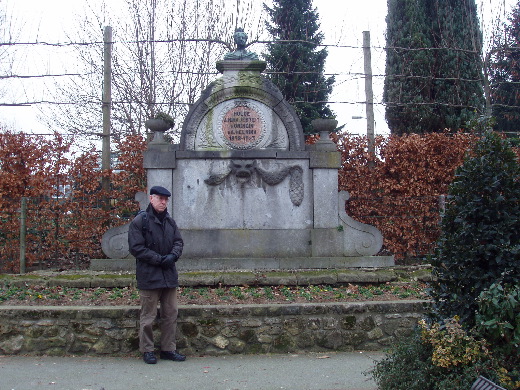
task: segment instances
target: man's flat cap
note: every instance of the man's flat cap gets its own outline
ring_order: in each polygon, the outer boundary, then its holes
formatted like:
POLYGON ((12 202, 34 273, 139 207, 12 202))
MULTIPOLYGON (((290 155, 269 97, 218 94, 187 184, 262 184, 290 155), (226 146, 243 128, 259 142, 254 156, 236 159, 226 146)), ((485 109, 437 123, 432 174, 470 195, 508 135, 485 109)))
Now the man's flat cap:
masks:
POLYGON ((160 195, 170 197, 171 195, 171 193, 165 188, 161 186, 152 186, 150 190, 150 195, 155 195, 153 194, 160 195))

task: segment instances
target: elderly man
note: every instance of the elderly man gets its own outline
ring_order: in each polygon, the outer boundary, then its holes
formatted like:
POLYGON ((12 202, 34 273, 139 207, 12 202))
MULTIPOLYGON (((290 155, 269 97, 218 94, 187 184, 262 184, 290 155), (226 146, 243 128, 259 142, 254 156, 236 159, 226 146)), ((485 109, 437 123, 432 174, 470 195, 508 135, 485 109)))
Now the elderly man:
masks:
POLYGON ((157 307, 160 302, 160 328, 161 332, 160 347, 160 359, 176 361, 184 361, 185 357, 176 351, 177 303, 178 275, 175 264, 181 255, 183 248, 183 240, 175 222, 168 213, 167 208, 168 199, 172 195, 166 188, 159 186, 153 186, 150 190, 150 202, 146 210, 138 214, 129 226, 128 239, 130 253, 136 258, 136 272, 137 286, 139 290, 141 307, 140 314, 139 345, 140 350, 143 354, 143 360, 149 364, 155 364, 157 360, 154 351, 153 331, 152 326, 157 314, 157 307))

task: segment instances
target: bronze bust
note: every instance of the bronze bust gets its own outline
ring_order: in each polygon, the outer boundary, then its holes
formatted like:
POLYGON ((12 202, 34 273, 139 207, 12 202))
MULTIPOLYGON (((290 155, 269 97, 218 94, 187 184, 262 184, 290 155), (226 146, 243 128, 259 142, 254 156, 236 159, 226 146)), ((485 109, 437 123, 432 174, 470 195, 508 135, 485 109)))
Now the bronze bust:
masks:
POLYGON ((242 28, 236 28, 234 35, 234 41, 236 45, 236 51, 228 53, 224 56, 224 60, 258 60, 257 54, 249 51, 245 50, 248 36, 247 35, 242 28))

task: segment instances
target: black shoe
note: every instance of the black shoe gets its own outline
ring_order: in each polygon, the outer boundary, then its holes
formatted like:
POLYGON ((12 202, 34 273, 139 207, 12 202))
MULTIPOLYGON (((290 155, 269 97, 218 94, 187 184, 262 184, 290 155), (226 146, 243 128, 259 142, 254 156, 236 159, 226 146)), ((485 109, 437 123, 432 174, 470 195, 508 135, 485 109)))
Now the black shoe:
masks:
POLYGON ((156 364, 157 362, 156 356, 155 356, 154 352, 145 352, 143 355, 143 359, 145 363, 150 364, 156 364))
POLYGON ((185 355, 180 354, 175 351, 161 351, 160 354, 160 358, 165 360, 180 361, 185 361, 186 357, 185 355))

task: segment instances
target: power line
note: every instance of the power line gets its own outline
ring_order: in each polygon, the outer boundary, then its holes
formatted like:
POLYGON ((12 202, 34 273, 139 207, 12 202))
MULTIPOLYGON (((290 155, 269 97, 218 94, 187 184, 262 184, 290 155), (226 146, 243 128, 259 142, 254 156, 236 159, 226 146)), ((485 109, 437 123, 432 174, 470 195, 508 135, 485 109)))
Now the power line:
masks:
MULTIPOLYGON (((79 46, 100 45, 105 43, 101 41, 87 42, 73 42, 55 43, 39 41, 33 42, 0 42, 0 46, 35 45, 52 46, 56 47, 79 46)), ((228 46, 226 42, 216 39, 207 39, 186 38, 182 39, 154 40, 144 40, 114 41, 110 43, 123 43, 127 44, 146 43, 163 43, 186 42, 200 42, 219 43, 228 46)), ((387 47, 375 46, 371 46, 372 49, 409 51, 418 51, 447 50, 458 51, 478 54, 478 51, 447 47, 426 47, 418 48, 396 47, 391 46, 387 47)), ((20 75, 12 74, 0 76, 0 79, 20 78, 20 79, 52 77, 62 77, 85 76, 95 74, 95 72, 88 72, 84 73, 74 73, 31 75, 20 75)), ((450 81, 450 80, 482 82, 482 79, 463 79, 452 77, 439 77, 412 75, 396 75, 374 74, 373 77, 415 78, 419 78, 450 81)), ((274 40, 270 41, 255 41, 250 44, 259 43, 263 44, 286 43, 311 43, 316 44, 311 41, 301 40, 274 40)), ((361 50, 363 46, 333 44, 320 44, 315 46, 358 49, 361 50)), ((364 73, 340 72, 338 73, 327 73, 323 76, 364 76, 364 73)), ((218 72, 197 72, 188 70, 175 72, 181 74, 206 75, 214 75, 218 72)), ((494 49, 494 52, 520 50, 520 47, 505 47, 494 49)), ((314 74, 322 74, 319 72, 291 72, 291 74, 299 75, 314 74)), ((287 72, 280 72, 268 71, 264 73, 271 75, 282 74, 287 74, 287 72)))
MULTIPOLYGON (((422 79, 436 81, 452 81, 475 82, 483 82, 483 78, 472 79, 453 77, 426 76, 409 74, 394 74, 390 75, 382 74, 373 74, 372 77, 385 78, 414 79, 422 79)), ((269 75, 305 75, 322 74, 325 76, 350 76, 354 79, 364 78, 365 74, 360 72, 321 73, 321 72, 306 71, 302 72, 298 71, 283 72, 277 71, 265 71, 264 74, 269 75)), ((98 72, 87 72, 85 73, 73 73, 53 74, 31 75, 18 75, 14 74, 6 75, 0 75, 0 79, 27 79, 34 78, 59 77, 74 76, 81 77, 91 75, 98 75, 98 72)), ((218 75, 218 72, 204 72, 182 71, 177 71, 178 74, 204 75, 211 76, 218 75)), ((520 84, 520 82, 512 81, 504 81, 494 84, 520 84)), ((157 74, 168 74, 172 71, 163 71, 161 72, 157 72, 157 74)), ((119 73, 114 73, 115 76, 120 75, 119 73)))
POLYGON ((96 74, 98 73, 94 72, 88 72, 86 73, 71 73, 53 74, 31 75, 20 75, 14 74, 4 75, 0 75, 0 79, 8 79, 15 78, 24 79, 35 78, 56 77, 77 76, 84 76, 96 74))
MULTIPOLYGON (((479 108, 473 105, 456 104, 436 101, 434 102, 378 102, 374 101, 373 105, 388 106, 388 105, 395 106, 444 106, 458 108, 470 108, 475 110, 479 108)), ((55 105, 65 105, 88 104, 102 105, 101 99, 97 101, 67 102, 61 102, 44 100, 16 103, 0 103, 0 107, 4 106, 5 107, 28 107, 34 105, 46 104, 55 105)), ((112 101, 112 105, 123 104, 144 104, 157 106, 164 105, 168 105, 189 106, 193 104, 188 102, 150 102, 142 100, 116 100, 112 101)), ((359 105, 366 104, 366 101, 308 101, 298 100, 290 103, 327 104, 340 104, 359 105)), ((492 105, 497 107, 512 108, 520 108, 518 105, 509 105, 497 103, 493 103, 492 105)))
MULTIPOLYGON (((425 75, 401 74, 388 75, 382 74, 373 74, 371 77, 391 79, 421 79, 432 81, 483 82, 483 78, 471 79, 452 77, 441 77, 425 75)), ((39 100, 7 103, 0 103, 4 107, 23 107, 46 104, 53 105, 74 105, 79 104, 100 105, 102 100, 68 101, 39 100)), ((0 75, 0 80, 17 79, 31 79, 69 77, 81 77, 97 75, 97 72, 87 72, 83 73, 62 73, 34 75, 10 74, 0 75)), ((100 45, 105 42, 76 42, 56 43, 38 41, 34 42, 14 42, 0 43, 0 46, 37 45, 58 47, 100 45)), ((453 107, 477 109, 477 106, 437 102, 406 103, 402 102, 373 102, 377 105, 410 106, 449 106, 453 107)), ((170 39, 164 40, 116 41, 113 43, 163 43, 186 42, 204 42, 226 44, 224 41, 212 39, 170 39)), ((385 51, 392 50, 411 51, 428 50, 452 50, 476 54, 476 51, 448 47, 438 48, 415 48, 393 47, 371 47, 385 51)), ((151 102, 136 100, 120 100, 111 102, 115 104, 145 104, 190 106, 189 102, 151 102)), ((352 80, 365 78, 365 74, 361 72, 340 72, 336 73, 325 73, 324 76, 348 77, 352 80)), ((305 102, 313 104, 343 104, 354 105, 367 104, 363 101, 321 101, 319 102, 305 102)), ((319 72, 306 71, 302 72, 286 72, 266 71, 265 75, 282 75, 287 74, 300 75, 323 74, 319 72)), ((187 74, 209 76, 216 76, 219 72, 193 71, 187 70, 174 72, 180 74, 187 74)), ((297 40, 295 41, 275 40, 273 41, 257 41, 251 43, 271 44, 280 43, 284 44, 293 43, 311 43, 313 42, 297 40)), ((361 50, 363 46, 331 44, 321 44, 315 46, 356 49, 361 50)), ((520 47, 506 47, 496 50, 508 52, 520 50, 520 47)), ((492 85, 506 84, 519 85, 519 81, 503 81, 492 85)), ((493 103, 494 107, 518 108, 518 106, 493 103)), ((171 71, 162 71, 157 74, 171 73, 171 71)), ((303 103, 303 101, 296 101, 295 103, 303 103)))
MULTIPOLYGON (((127 40, 111 41, 107 43, 112 44, 122 43, 127 44, 141 44, 164 43, 187 42, 195 42, 218 43, 227 47, 231 50, 229 43, 218 39, 194 38, 184 38, 180 39, 154 40, 127 40)), ((0 46, 32 46, 37 45, 57 47, 78 46, 82 46, 101 45, 105 44, 105 41, 81 42, 54 42, 36 41, 34 42, 0 42, 0 46)))
MULTIPOLYGON (((218 39, 198 38, 183 38, 181 39, 153 40, 115 40, 108 43, 114 44, 143 44, 164 43, 187 42, 194 42, 219 43, 231 49, 229 42, 218 39)), ((0 42, 0 46, 33 46, 38 45, 56 47, 81 46, 103 45, 104 41, 82 42, 55 42, 35 41, 33 42, 0 42)), ((415 48, 395 46, 371 46, 372 49, 382 50, 386 51, 390 50, 409 51, 431 51, 448 50, 468 53, 473 54, 480 54, 480 51, 453 47, 423 47, 415 48)), ((279 43, 283 44, 306 43, 318 47, 331 47, 357 49, 363 49, 363 46, 355 45, 327 44, 317 44, 314 42, 306 40, 271 40, 259 41, 253 41, 247 45, 250 46, 257 44, 275 44, 279 43)), ((503 51, 520 50, 520 47, 512 47, 504 46, 493 51, 503 51)))

